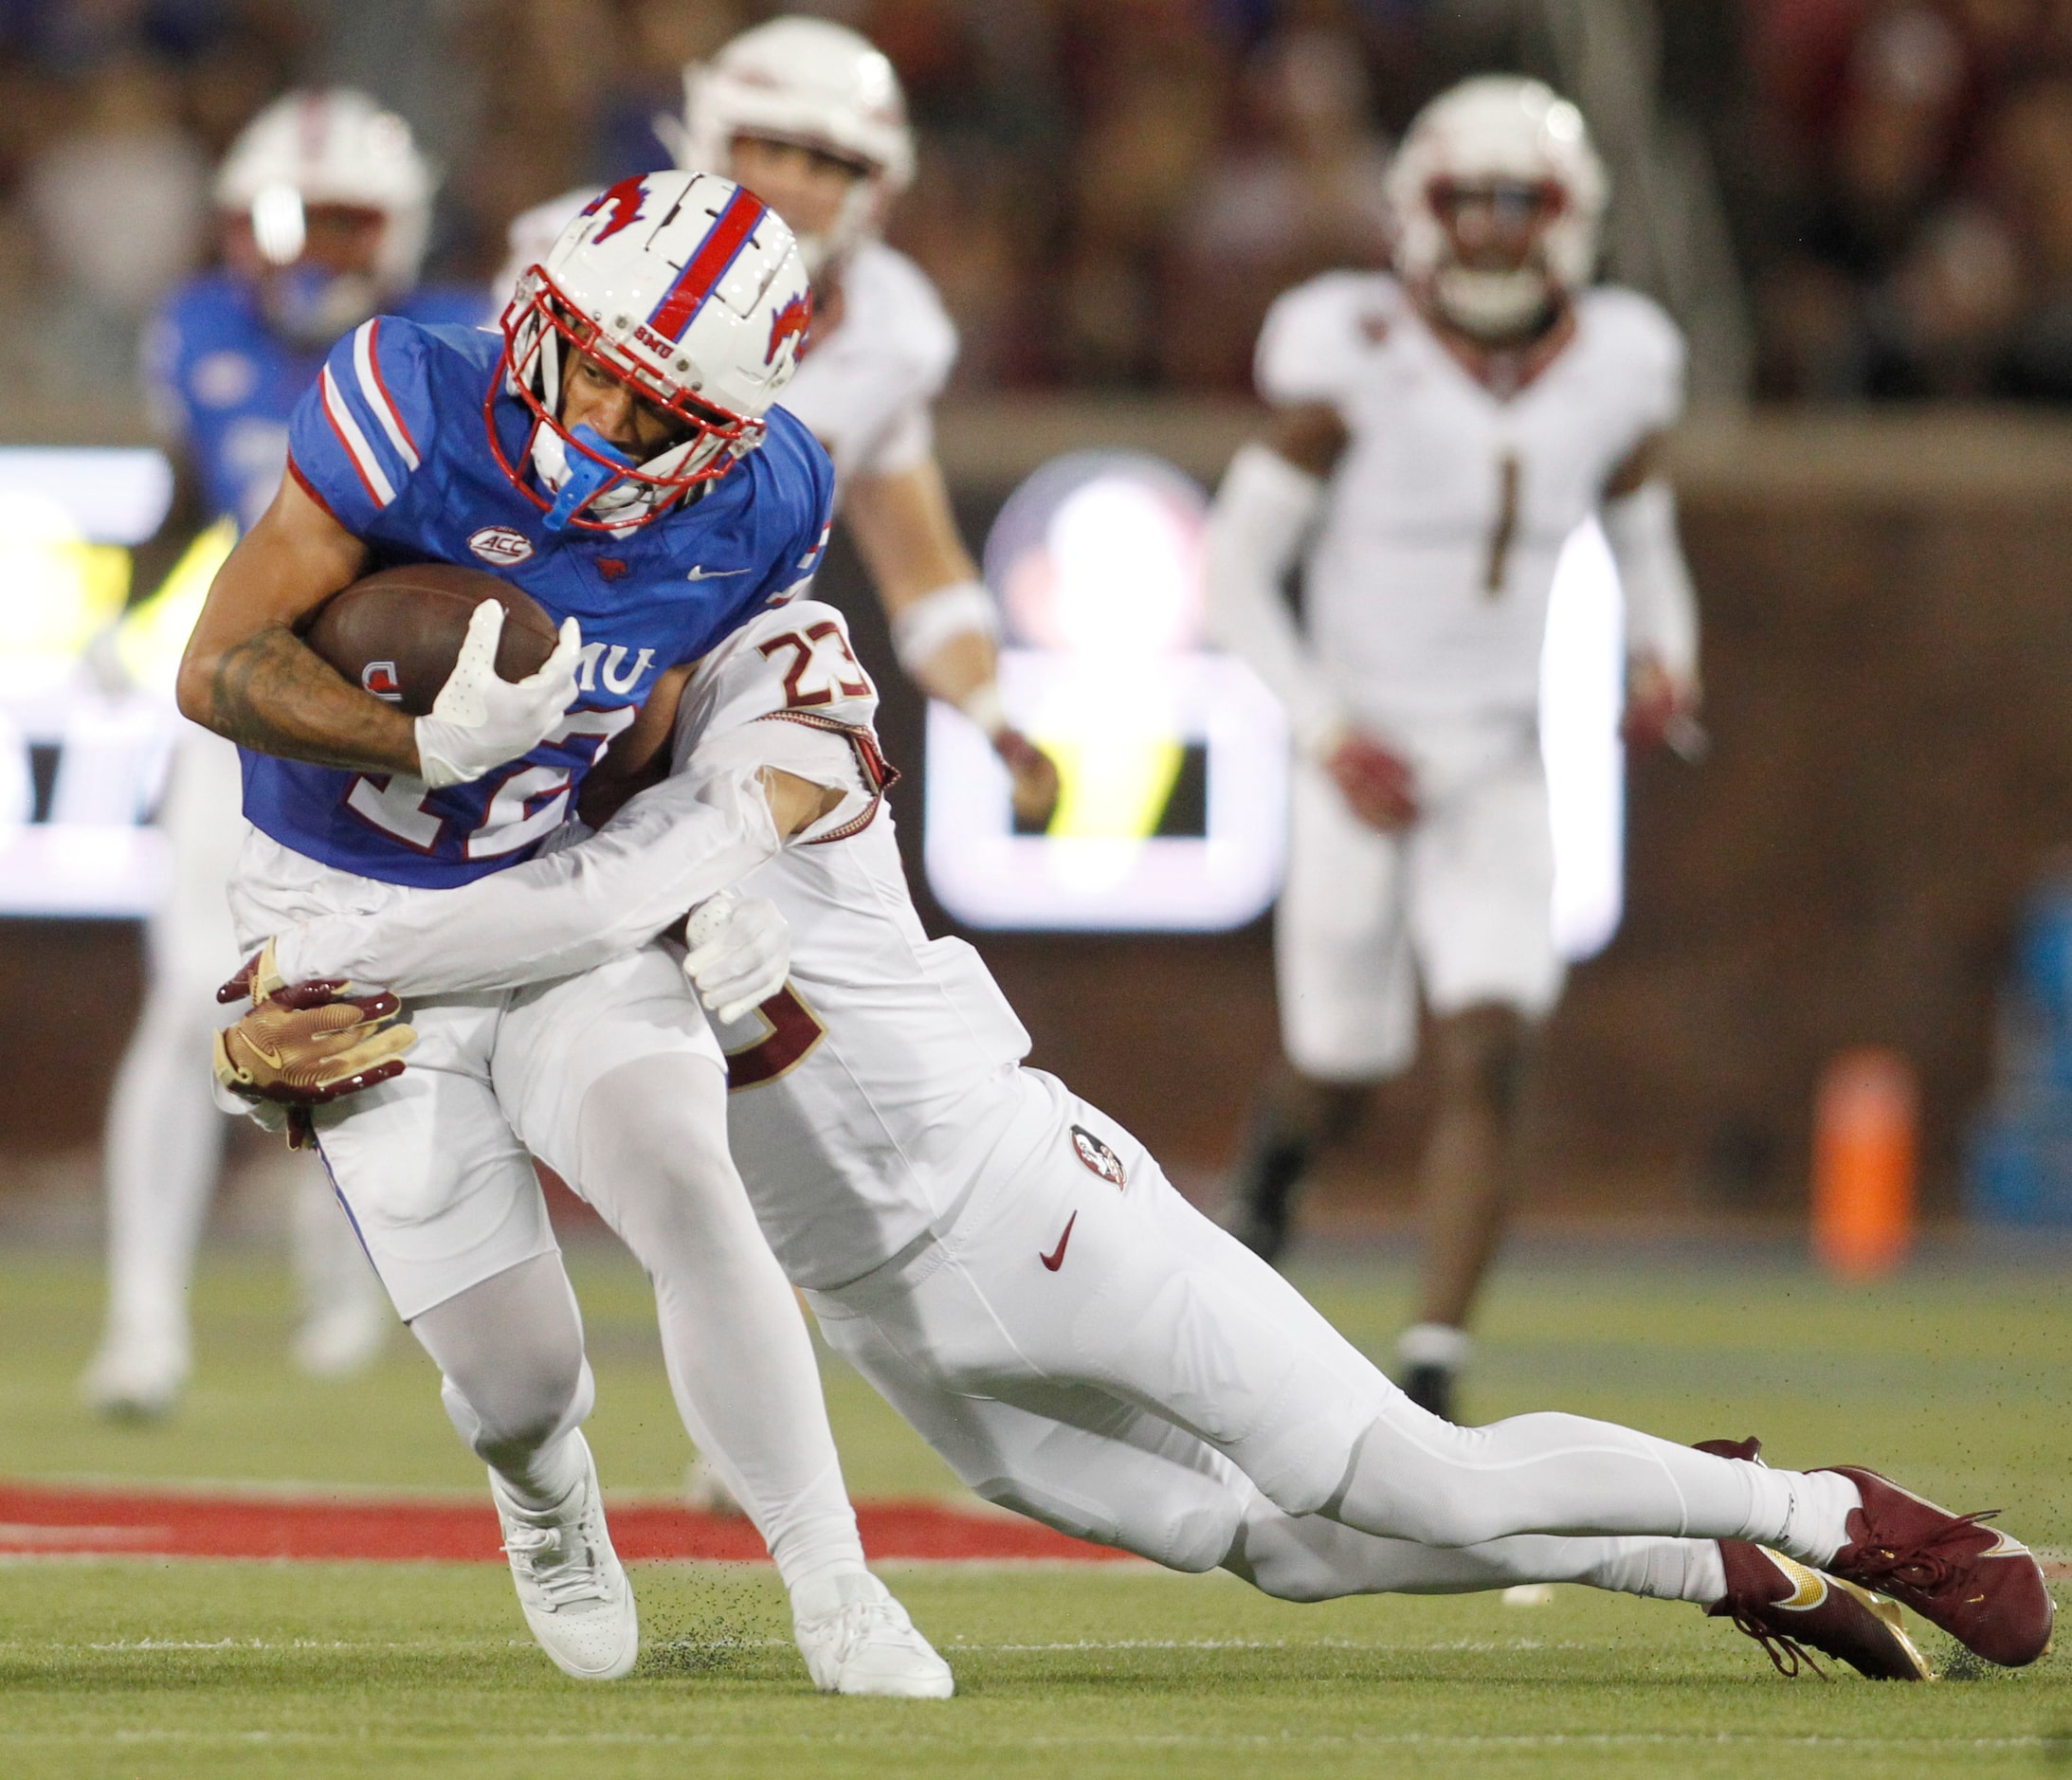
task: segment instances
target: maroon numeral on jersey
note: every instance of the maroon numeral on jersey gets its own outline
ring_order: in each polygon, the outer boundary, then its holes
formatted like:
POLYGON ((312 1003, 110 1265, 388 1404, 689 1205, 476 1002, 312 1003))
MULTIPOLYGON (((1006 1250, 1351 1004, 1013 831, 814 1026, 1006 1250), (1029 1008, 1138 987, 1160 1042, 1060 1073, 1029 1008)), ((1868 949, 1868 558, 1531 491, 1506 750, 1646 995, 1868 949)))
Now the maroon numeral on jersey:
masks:
POLYGON ((805 1060, 825 1037, 827 1028, 789 983, 758 1007, 757 1012, 770 1026, 764 1037, 743 1047, 727 1052, 729 1092, 737 1091, 777 1079, 805 1060))
POLYGON ((788 708, 811 708, 834 703, 837 695, 850 699, 869 697, 873 687, 834 621, 822 621, 802 632, 785 632, 760 645, 759 652, 772 659, 779 649, 791 649, 793 658, 783 678, 788 708), (809 690, 803 684, 809 669, 814 666, 818 645, 831 640, 841 662, 831 669, 822 668, 822 684, 809 690), (852 680, 844 673, 841 663, 855 673, 852 680))

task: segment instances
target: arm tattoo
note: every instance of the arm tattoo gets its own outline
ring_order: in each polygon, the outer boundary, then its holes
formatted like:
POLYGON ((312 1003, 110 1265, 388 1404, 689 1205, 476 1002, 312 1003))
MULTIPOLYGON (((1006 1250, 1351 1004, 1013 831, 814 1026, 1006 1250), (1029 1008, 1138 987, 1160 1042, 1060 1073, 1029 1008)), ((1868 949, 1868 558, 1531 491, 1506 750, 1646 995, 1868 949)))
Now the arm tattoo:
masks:
POLYGON ((258 752, 331 767, 386 772, 414 771, 414 748, 408 728, 397 737, 398 713, 367 698, 348 683, 282 625, 264 627, 220 656, 210 687, 211 727, 233 741, 258 752))

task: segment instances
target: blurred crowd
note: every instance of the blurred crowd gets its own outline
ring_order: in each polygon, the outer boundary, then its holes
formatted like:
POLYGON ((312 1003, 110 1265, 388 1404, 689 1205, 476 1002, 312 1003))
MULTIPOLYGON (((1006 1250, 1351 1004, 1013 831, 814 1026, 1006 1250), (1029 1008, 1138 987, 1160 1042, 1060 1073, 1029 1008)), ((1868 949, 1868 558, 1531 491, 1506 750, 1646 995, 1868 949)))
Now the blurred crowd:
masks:
MULTIPOLYGON (((892 231, 940 284, 965 336, 959 382, 967 388, 1061 386, 1227 391, 1245 383, 1250 344, 1266 302, 1281 287, 1328 265, 1378 263, 1387 254, 1378 173, 1394 135, 1422 99, 1454 77, 1547 42, 1545 22, 1557 9, 1523 0, 820 0, 811 6, 872 34, 905 80, 921 141, 920 172, 892 231), (1490 24, 1541 16, 1542 34, 1490 24)), ((737 30, 785 8, 769 0, 0 0, 0 389, 61 399, 64 391, 126 382, 138 325, 159 293, 211 252, 209 179, 213 161, 260 103, 297 82, 352 82, 409 117, 445 174, 430 271, 442 277, 483 277, 499 263, 507 219, 555 192, 663 162, 652 119, 681 105, 680 68, 737 30)), ((2072 0, 1676 0, 1659 5, 1670 103, 1704 129, 1729 202, 1759 336, 1758 391, 1819 400, 1947 395, 2072 398, 2072 0)))
POLYGON ((1761 384, 1768 392, 1817 399, 1932 396, 2072 400, 2072 0, 1749 0, 1748 63, 1755 104, 1746 140, 1756 191, 1747 251, 1762 330, 1761 384))

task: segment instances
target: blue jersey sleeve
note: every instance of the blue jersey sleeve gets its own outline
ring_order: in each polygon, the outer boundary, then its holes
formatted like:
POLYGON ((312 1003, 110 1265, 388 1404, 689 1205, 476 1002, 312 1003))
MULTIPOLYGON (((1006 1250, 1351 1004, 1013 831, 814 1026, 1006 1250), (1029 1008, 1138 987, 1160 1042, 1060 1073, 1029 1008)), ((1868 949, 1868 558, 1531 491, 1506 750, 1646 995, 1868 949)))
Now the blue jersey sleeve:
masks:
POLYGON ((804 594, 818 570, 830 535, 834 495, 834 468, 827 450, 800 425, 792 452, 803 474, 796 480, 798 520, 750 605, 782 605, 804 594))
POLYGON ((300 483, 350 531, 362 536, 408 491, 432 438, 433 413, 427 354, 434 347, 417 323, 393 316, 373 318, 339 341, 329 354, 318 377, 299 402, 290 424, 290 469, 300 483))

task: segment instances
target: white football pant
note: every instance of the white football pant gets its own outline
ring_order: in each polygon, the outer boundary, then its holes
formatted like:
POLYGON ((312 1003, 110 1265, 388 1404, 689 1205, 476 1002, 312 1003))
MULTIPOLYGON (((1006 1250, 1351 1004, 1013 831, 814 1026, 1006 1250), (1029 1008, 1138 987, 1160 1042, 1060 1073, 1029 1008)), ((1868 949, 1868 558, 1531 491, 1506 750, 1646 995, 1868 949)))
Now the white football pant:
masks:
POLYGON ((1618 1426, 1567 1415, 1532 1415, 1468 1430, 1420 1410, 1269 1266, 1188 1205, 1129 1134, 1041 1072, 1023 1070, 1001 1117, 996 1159, 953 1227, 844 1288, 807 1294, 827 1337, 980 1495, 1084 1539, 1118 1547, 1184 1571, 1225 1566, 1292 1600, 1375 1590, 1450 1591, 1559 1579, 1679 1596, 1716 1571, 1708 1540, 1749 1536, 1829 1555, 1846 1512, 1847 1486, 1705 1455, 1618 1426), (1613 1537, 1512 1536, 1576 1532, 1613 1537))

